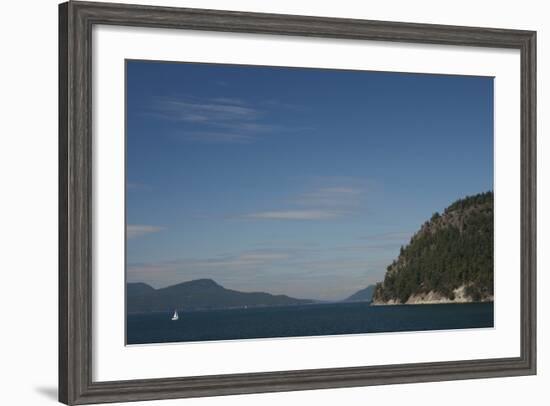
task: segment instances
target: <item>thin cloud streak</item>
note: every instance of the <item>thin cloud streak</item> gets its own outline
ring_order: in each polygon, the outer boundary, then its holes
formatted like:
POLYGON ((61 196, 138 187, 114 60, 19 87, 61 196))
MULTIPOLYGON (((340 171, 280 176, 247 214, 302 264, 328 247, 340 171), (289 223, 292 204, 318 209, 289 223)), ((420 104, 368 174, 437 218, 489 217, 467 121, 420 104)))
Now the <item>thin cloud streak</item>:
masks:
POLYGON ((294 197, 289 200, 293 207, 286 207, 283 209, 275 209, 249 213, 237 216, 239 218, 261 220, 327 220, 348 217, 357 213, 362 206, 364 194, 364 189, 354 185, 329 183, 327 186, 323 186, 300 194, 294 197))
POLYGON ((246 105, 246 104, 243 100, 235 98, 229 97, 215 97, 211 99, 213 102, 226 104, 239 105, 246 105))
POLYGON ((126 230, 127 239, 131 239, 143 236, 149 234, 156 233, 164 230, 164 227, 161 227, 149 225, 127 225, 126 230))
POLYGON ((322 220, 340 217, 342 213, 332 211, 320 210, 283 210, 281 211, 268 211, 248 214, 241 216, 243 218, 269 220, 322 220))
POLYGON ((332 187, 322 187, 312 191, 304 193, 296 200, 296 203, 303 205, 310 206, 337 207, 337 208, 358 206, 361 202, 361 198, 363 193, 362 189, 358 187, 344 186, 334 186, 332 187))
POLYGON ((159 111, 164 113, 166 117, 178 121, 185 121, 194 123, 199 122, 206 122, 217 125, 223 126, 230 122, 241 120, 252 120, 258 118, 261 114, 258 110, 242 105, 237 105, 225 102, 205 101, 186 101, 180 100, 166 99, 159 102, 159 111))
POLYGON ((414 232, 412 231, 398 231, 394 232, 389 232, 369 235, 363 236, 358 237, 358 239, 363 240, 374 240, 381 241, 379 240, 390 241, 395 241, 408 240, 413 236, 414 232))
POLYGON ((205 143, 230 143, 245 144, 253 142, 256 138, 254 136, 245 134, 238 134, 227 132, 181 132, 180 137, 189 141, 193 141, 205 143))
POLYGON ((176 132, 175 135, 189 142, 247 144, 257 140, 261 135, 276 131, 284 131, 283 127, 273 125, 265 121, 267 113, 263 110, 251 105, 243 100, 227 97, 216 97, 207 99, 187 98, 178 99, 172 98, 157 98, 153 104, 150 114, 158 119, 181 123, 181 130, 176 132), (196 128, 200 125, 200 130, 196 128))

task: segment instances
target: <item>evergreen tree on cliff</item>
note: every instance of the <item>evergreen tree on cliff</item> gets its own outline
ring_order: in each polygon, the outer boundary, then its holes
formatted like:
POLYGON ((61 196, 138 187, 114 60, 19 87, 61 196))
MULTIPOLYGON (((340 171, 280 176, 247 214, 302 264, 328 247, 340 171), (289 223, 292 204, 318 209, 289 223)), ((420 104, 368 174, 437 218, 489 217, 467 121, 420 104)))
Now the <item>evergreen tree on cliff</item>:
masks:
POLYGON ((377 284, 373 297, 374 304, 403 303, 424 297, 438 298, 442 301, 488 301, 493 299, 493 192, 488 192, 458 200, 445 209, 442 214, 435 213, 411 239, 408 245, 401 248, 399 256, 388 268, 383 282, 377 284))

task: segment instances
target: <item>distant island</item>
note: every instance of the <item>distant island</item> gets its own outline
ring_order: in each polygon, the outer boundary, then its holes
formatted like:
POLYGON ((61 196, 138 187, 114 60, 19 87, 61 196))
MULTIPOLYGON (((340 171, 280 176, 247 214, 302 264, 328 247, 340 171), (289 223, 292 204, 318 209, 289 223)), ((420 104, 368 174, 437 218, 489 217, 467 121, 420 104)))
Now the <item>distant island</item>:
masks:
POLYGON ((358 291, 344 300, 347 302, 352 302, 365 301, 370 302, 372 299, 374 292, 376 288, 376 285, 370 285, 365 288, 358 291))
POLYGON ((398 257, 387 268, 384 280, 375 286, 372 305, 449 303, 493 301, 493 192, 486 192, 458 200, 445 209, 443 214, 435 213, 411 239, 408 245, 402 248, 398 257))
POLYGON ((298 299, 283 295, 274 295, 263 292, 243 292, 227 289, 210 279, 198 279, 159 289, 155 289, 146 283, 127 283, 127 313, 163 311, 171 311, 175 309, 194 310, 207 310, 227 308, 262 307, 271 306, 283 306, 314 303, 316 301, 305 299, 298 299))

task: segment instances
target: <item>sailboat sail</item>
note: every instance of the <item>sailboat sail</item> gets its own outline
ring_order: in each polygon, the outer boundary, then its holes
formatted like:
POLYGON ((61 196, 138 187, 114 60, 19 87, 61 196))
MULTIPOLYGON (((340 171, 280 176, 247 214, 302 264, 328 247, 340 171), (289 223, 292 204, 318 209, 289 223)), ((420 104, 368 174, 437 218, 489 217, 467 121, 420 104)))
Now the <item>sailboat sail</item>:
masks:
POLYGON ((175 310, 173 316, 172 315, 172 320, 174 321, 179 319, 179 316, 177 310, 175 310))

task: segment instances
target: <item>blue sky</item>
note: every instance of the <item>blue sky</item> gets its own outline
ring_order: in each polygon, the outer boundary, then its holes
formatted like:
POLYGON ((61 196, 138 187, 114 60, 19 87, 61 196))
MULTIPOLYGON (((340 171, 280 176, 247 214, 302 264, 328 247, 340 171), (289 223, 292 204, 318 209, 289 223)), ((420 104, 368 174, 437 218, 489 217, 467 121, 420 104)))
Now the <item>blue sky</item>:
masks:
POLYGON ((211 278, 226 287, 244 291, 264 291, 297 297, 330 300, 341 299, 370 284, 382 280, 386 267, 398 255, 399 249, 434 211, 441 211, 457 198, 493 189, 493 78, 291 68, 127 61, 127 279, 160 287, 198 278, 211 278))

